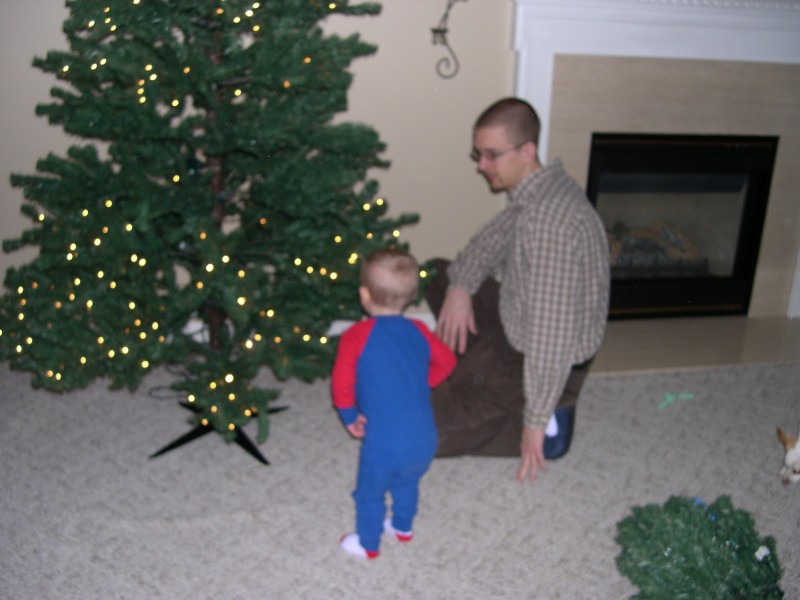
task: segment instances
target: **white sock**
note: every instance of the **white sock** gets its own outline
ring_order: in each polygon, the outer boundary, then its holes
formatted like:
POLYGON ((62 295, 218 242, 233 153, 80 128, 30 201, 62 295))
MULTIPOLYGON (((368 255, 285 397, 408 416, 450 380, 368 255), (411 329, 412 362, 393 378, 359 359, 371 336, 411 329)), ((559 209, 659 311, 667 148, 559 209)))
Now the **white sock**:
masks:
POLYGON ((553 414, 550 419, 548 423, 547 427, 544 434, 548 437, 555 437, 558 433, 559 429, 557 421, 554 414, 553 414))

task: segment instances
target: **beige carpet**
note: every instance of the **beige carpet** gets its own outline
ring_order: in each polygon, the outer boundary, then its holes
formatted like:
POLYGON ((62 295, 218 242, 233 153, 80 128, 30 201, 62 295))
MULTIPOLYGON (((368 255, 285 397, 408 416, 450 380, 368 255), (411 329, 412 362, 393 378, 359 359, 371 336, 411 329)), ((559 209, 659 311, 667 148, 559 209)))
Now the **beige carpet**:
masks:
MULTIPOLYGON (((753 513, 759 533, 776 537, 786 598, 800 598, 800 487, 782 487, 778 478, 783 452, 774 434, 777 424, 794 431, 800 424, 800 363, 588 378, 578 415, 578 429, 571 452, 532 484, 520 485, 513 480, 516 460, 467 458, 437 460, 423 482, 421 507, 411 545, 384 543, 380 559, 367 564, 341 555, 337 539, 353 526, 352 498, 358 444, 348 438, 331 409, 327 384, 286 383, 280 404, 291 407, 274 417, 272 435, 262 449, 272 464, 267 468, 214 434, 151 461, 148 455, 188 430, 184 412, 174 399, 156 399, 144 387, 136 393, 109 392, 99 383, 84 391, 62 396, 31 390, 26 376, 0 365, 1 407, 0 598, 13 600, 288 599, 628 599, 636 590, 616 569, 615 527, 634 505, 664 502, 672 494, 712 500, 728 494, 736 507, 753 513), (694 398, 663 405, 666 393, 692 393, 694 398)), ((153 388, 170 380, 163 370, 144 382, 153 388)))

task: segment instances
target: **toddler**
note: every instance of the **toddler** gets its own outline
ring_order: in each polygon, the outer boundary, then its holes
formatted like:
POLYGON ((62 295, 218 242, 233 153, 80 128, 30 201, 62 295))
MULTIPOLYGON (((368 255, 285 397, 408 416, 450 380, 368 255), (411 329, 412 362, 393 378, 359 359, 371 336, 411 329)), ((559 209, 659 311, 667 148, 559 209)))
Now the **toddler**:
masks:
POLYGON ((418 296, 419 266, 411 255, 399 249, 381 249, 369 255, 361 265, 360 301, 369 318, 356 323, 341 336, 332 375, 333 403, 349 433, 362 440, 354 498, 356 510, 356 531, 342 537, 341 548, 347 553, 364 558, 378 557, 381 536, 384 531, 405 543, 412 539, 412 522, 417 512, 420 480, 429 468, 437 448, 438 440, 429 391, 448 377, 456 362, 454 354, 422 322, 404 317, 402 312, 418 296), (392 497, 392 517, 386 518, 386 493, 392 497))

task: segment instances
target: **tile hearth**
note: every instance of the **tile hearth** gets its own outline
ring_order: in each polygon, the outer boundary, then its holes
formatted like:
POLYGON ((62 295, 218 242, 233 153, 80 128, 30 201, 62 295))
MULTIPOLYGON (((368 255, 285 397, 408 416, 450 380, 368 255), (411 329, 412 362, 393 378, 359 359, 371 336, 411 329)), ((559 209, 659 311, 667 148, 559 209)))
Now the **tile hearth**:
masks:
POLYGON ((597 375, 656 370, 689 369, 729 365, 739 365, 775 362, 800 361, 800 320, 780 317, 754 317, 718 316, 639 320, 616 320, 609 323, 605 339, 592 368, 592 373, 597 375))

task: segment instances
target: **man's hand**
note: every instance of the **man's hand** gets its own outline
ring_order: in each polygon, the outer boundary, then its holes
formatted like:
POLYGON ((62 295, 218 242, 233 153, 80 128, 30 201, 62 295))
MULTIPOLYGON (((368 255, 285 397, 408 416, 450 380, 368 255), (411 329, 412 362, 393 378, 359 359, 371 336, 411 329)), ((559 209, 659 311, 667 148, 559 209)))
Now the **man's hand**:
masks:
POLYGON ((355 438, 363 438, 365 433, 365 425, 367 421, 365 415, 359 415, 355 421, 351 424, 346 426, 349 433, 355 438))
POLYGON ((452 286, 447 291, 444 302, 438 317, 436 331, 439 338, 453 351, 463 354, 466 349, 468 333, 477 334, 477 329, 475 323, 471 297, 465 289, 452 286))
POLYGON ((524 425, 523 430, 521 446, 521 458, 516 478, 520 483, 526 479, 533 481, 540 466, 545 473, 547 469, 543 450, 545 433, 543 429, 536 429, 524 425))

